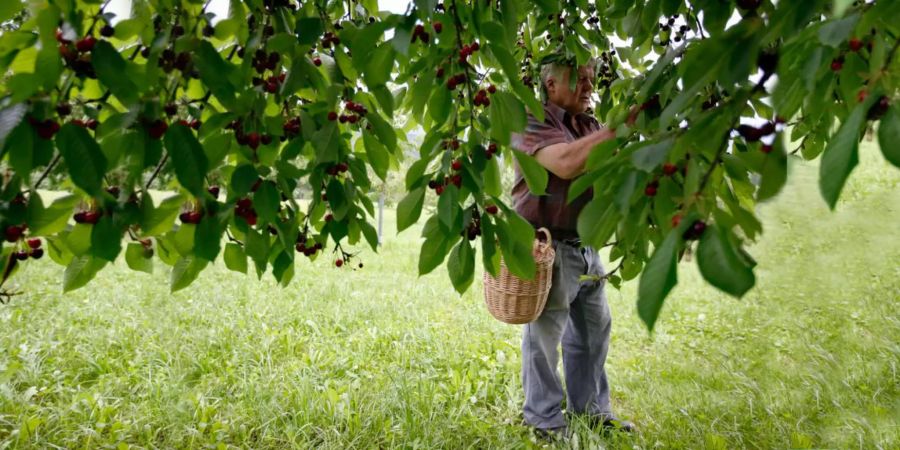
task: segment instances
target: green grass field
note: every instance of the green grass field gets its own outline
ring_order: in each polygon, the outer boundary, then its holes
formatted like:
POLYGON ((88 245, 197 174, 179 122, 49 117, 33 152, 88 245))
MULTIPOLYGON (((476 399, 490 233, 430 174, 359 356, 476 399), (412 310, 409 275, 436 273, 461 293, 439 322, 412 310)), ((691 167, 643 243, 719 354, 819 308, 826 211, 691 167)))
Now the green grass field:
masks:
MULTIPOLYGON (((61 295, 62 268, 45 259, 28 265, 13 282, 27 293, 0 307, 0 448, 449 448, 527 448, 539 445, 520 423, 519 328, 494 321, 483 307, 479 280, 465 296, 455 295, 443 268, 426 277, 416 277, 418 230, 394 234, 392 222, 381 254, 363 252, 364 270, 334 269, 328 259, 301 263, 292 285, 280 289, 268 274, 262 281, 227 271, 222 264, 207 270, 191 288, 169 295, 167 273, 160 264, 154 276, 130 271, 121 262, 75 293, 61 295)), ((757 286, 742 300, 731 299, 704 284, 692 262, 680 265, 680 282, 663 309, 656 331, 650 336, 635 313, 635 282, 608 294, 615 319, 608 367, 616 411, 641 426, 638 435, 602 437, 575 422, 576 437, 560 448, 861 448, 900 449, 900 188, 900 171, 887 166, 874 146, 867 143, 836 212, 829 212, 816 191, 817 167, 797 163, 790 184, 773 202, 760 207, 766 234, 751 250, 759 262, 757 286)))

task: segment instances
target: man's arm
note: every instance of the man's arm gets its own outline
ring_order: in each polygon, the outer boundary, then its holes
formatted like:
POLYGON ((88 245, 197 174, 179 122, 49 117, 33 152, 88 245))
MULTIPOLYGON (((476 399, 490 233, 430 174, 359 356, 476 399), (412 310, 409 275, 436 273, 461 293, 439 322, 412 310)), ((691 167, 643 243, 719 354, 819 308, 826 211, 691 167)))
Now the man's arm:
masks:
POLYGON ((598 144, 607 140, 615 138, 615 131, 607 128, 603 128, 572 142, 553 144, 538 150, 534 156, 541 165, 558 177, 566 180, 575 178, 584 172, 584 165, 591 150, 598 144))

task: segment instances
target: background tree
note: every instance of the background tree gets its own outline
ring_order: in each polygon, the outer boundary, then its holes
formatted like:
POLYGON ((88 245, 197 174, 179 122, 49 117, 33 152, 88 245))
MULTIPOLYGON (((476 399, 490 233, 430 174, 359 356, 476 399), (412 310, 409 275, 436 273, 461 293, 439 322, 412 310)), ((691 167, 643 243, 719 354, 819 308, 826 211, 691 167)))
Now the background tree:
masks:
POLYGON ((97 0, 3 1, 0 22, 23 16, 23 25, 0 36, 2 157, 10 168, 0 191, 0 225, 5 234, 0 267, 5 282, 26 259, 48 255, 65 267, 64 290, 78 289, 122 253, 131 269, 150 271, 155 259, 172 266, 171 290, 187 287, 220 254, 230 269, 247 272, 249 259, 259 277, 268 270, 283 284, 292 280, 297 257, 329 257, 338 266, 353 262, 350 247, 364 241, 377 247, 370 171, 384 181, 399 164, 407 131, 419 125, 425 132, 417 157, 405 173, 406 194, 396 207, 401 231, 419 220, 427 197, 437 198, 437 210, 425 221, 418 271, 428 273, 446 261, 450 279, 461 293, 473 282, 478 237, 485 270, 495 274, 502 254, 513 274, 532 275, 532 228, 502 200, 500 157, 513 158, 522 166, 531 191, 541 194, 548 175, 533 159, 509 150, 510 133, 524 127, 527 109, 540 118, 539 64, 553 60, 582 64, 598 56, 600 95, 594 113, 607 125, 617 127, 617 139, 598 146, 569 193, 571 198, 593 186, 594 198, 579 218, 579 235, 595 248, 609 246, 614 269, 605 277, 614 285, 641 275, 638 304, 640 315, 651 329, 665 297, 677 281, 677 261, 692 252, 707 282, 738 297, 754 286, 753 259, 742 247, 762 233, 754 205, 776 195, 786 180, 789 155, 821 160, 820 191, 832 209, 857 159, 858 141, 875 123, 886 160, 900 167, 899 124, 897 107, 900 1, 650 0, 570 0, 414 1, 405 15, 379 12, 376 1, 231 0, 228 18, 214 18, 200 0, 133 0, 131 17, 115 23, 97 0), (37 192, 50 174, 62 174, 70 181, 71 194, 51 201, 37 192), (175 193, 155 199, 148 190, 162 178, 175 193), (642 112, 633 128, 623 124, 632 104, 642 112), (293 197, 299 185, 307 188, 311 198, 302 204, 293 197), (398 113, 413 118, 399 129, 392 122, 398 113))

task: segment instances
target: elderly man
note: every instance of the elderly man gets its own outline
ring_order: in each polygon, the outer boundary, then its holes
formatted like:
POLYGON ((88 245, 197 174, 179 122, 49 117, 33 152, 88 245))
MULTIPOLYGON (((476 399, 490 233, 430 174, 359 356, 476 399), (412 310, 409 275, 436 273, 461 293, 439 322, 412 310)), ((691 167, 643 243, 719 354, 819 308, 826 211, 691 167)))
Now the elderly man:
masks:
POLYGON ((546 100, 544 107, 545 121, 539 122, 531 114, 525 132, 513 136, 513 149, 532 155, 550 173, 546 196, 534 196, 529 192, 519 167, 516 168, 516 181, 512 193, 517 212, 536 227, 545 227, 551 231, 556 255, 553 268, 552 286, 545 309, 539 318, 524 327, 522 349, 522 378, 525 394, 524 419, 542 437, 566 436, 568 429, 562 410, 563 390, 557 370, 559 346, 561 342, 566 386, 568 414, 584 415, 592 426, 629 431, 635 429, 632 423, 619 420, 611 410, 609 386, 604 366, 609 345, 611 318, 604 290, 605 282, 580 281, 580 275, 604 275, 597 249, 582 246, 576 232, 577 216, 592 196, 590 190, 568 205, 566 200, 570 183, 583 172, 586 159, 594 146, 615 136, 615 131, 602 126, 586 112, 590 106, 595 80, 594 66, 571 67, 553 62, 542 67, 541 78, 546 100), (572 91, 569 78, 573 75, 578 77, 572 91))

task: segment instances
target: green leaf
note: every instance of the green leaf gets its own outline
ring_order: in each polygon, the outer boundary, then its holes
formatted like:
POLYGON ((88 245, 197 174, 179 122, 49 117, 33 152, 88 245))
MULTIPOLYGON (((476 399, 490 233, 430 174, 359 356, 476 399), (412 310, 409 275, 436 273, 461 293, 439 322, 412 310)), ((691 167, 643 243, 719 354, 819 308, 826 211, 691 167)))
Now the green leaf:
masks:
POLYGON ((9 163, 17 174, 25 175, 30 173, 34 167, 34 141, 40 138, 36 136, 32 126, 28 123, 23 121, 11 131, 4 145, 4 153, 8 154, 9 163))
POLYGON ((674 139, 670 138, 665 140, 645 146, 634 152, 631 156, 631 160, 635 167, 646 172, 651 172, 662 163, 666 160, 674 142, 674 139))
POLYGON ((726 234, 726 230, 720 228, 714 224, 710 224, 704 232, 700 240, 697 251, 697 262, 702 275, 710 284, 731 295, 740 298, 755 285, 755 277, 751 267, 745 264, 739 255, 738 251, 726 234))
POLYGON ((390 163, 390 156, 382 143, 373 137, 371 133, 363 133, 363 138, 368 161, 376 175, 383 180, 387 182, 387 174, 390 163))
POLYGON ((99 80, 105 86, 124 104, 128 105, 137 102, 140 91, 139 87, 132 81, 132 77, 128 75, 127 64, 125 60, 115 48, 107 40, 99 40, 95 45, 91 53, 91 62, 99 80))
POLYGON ((511 151, 518 165, 522 172, 531 194, 538 196, 545 195, 547 186, 549 179, 549 171, 541 165, 535 158, 520 151, 511 151))
POLYGON ((425 191, 424 187, 410 191, 399 203, 397 207, 397 230, 399 232, 404 230, 416 222, 420 217, 424 201, 425 191))
POLYGON ((226 267, 230 270, 247 274, 247 259, 242 247, 238 243, 227 243, 224 252, 224 260, 226 267))
POLYGON ((196 279, 199 274, 207 265, 209 261, 190 255, 179 258, 172 271, 170 278, 170 286, 171 292, 175 292, 189 286, 196 279))
POLYGON ((126 248, 125 257, 126 262, 129 268, 136 271, 141 271, 152 275, 153 269, 152 258, 148 257, 145 249, 143 245, 139 243, 129 243, 126 248))
POLYGON ((225 224, 220 221, 218 216, 205 216, 197 225, 194 231, 194 246, 193 251, 195 256, 211 262, 216 259, 221 249, 221 242, 223 234, 225 230, 225 224))
POLYGON ((525 279, 534 279, 536 272, 536 267, 532 251, 535 235, 533 226, 514 211, 506 209, 505 214, 507 221, 497 220, 497 232, 499 239, 502 256, 508 268, 512 274, 525 279))
POLYGON ((27 222, 29 226, 29 234, 33 236, 48 236, 63 231, 66 227, 69 218, 72 214, 75 207, 79 201, 78 197, 71 195, 66 195, 57 198, 51 203, 49 207, 44 207, 39 194, 33 191, 28 206, 28 217, 27 222))
POLYGON ((324 30, 324 24, 320 17, 304 17, 298 19, 295 31, 297 35, 297 43, 301 45, 308 45, 318 43, 324 30))
POLYGON ((74 257, 65 270, 63 281, 63 292, 69 292, 84 286, 107 264, 107 261, 87 255, 74 257))
POLYGON ((176 124, 168 129, 165 136, 165 144, 174 167, 176 176, 180 184, 192 194, 197 197, 205 196, 205 179, 208 169, 208 161, 202 146, 196 138, 190 128, 180 124, 176 124))
POLYGON ((255 167, 251 164, 242 164, 235 169, 231 176, 230 182, 229 197, 234 198, 241 197, 248 193, 259 178, 259 174, 255 167))
POLYGON ((486 161, 483 174, 484 190, 485 194, 496 197, 500 197, 502 194, 502 187, 500 170, 497 162, 497 158, 492 158, 486 161))
POLYGON ((21 0, 5 0, 2 2, 0 2, 0 23, 5 22, 13 17, 21 11, 24 6, 21 0))
POLYGON ((93 225, 91 232, 91 252, 95 257, 112 262, 116 259, 121 250, 122 231, 114 225, 111 217, 107 215, 103 215, 99 221, 93 225))
POLYGON ((646 325, 649 331, 652 331, 666 297, 671 290, 677 283, 676 250, 684 227, 679 227, 670 231, 660 246, 655 249, 640 278, 638 290, 638 312, 640 317, 646 325))
POLYGON ((849 38, 860 16, 857 13, 842 19, 830 21, 821 26, 818 33, 819 39, 823 44, 836 48, 849 38))
POLYGON ((183 195, 178 194, 169 197, 162 201, 158 207, 154 206, 152 198, 147 191, 142 196, 140 227, 144 236, 157 236, 168 232, 173 228, 175 220, 184 201, 183 195))
POLYGON ((429 114, 436 125, 441 125, 446 122, 450 114, 452 92, 448 89, 439 86, 439 87, 432 89, 430 98, 428 102, 428 110, 429 114))
POLYGON ((833 9, 833 15, 836 17, 841 17, 849 6, 853 3, 854 0, 834 0, 833 9))
POLYGON ((315 148, 317 163, 336 162, 338 157, 339 140, 341 139, 339 130, 335 122, 330 121, 315 133, 312 142, 315 148))
POLYGON ((377 47, 373 53, 366 55, 367 65, 366 69, 363 73, 367 85, 371 88, 382 86, 389 81, 391 73, 394 63, 395 51, 393 47, 390 43, 383 43, 377 47))
POLYGON ((236 109, 235 88, 230 79, 233 70, 233 66, 224 60, 216 49, 208 42, 204 40, 200 42, 200 46, 196 49, 193 60, 197 67, 203 82, 223 105, 230 110, 236 109))
POLYGON ((892 105, 888 110, 881 120, 879 125, 878 134, 879 144, 885 159, 896 167, 900 168, 900 111, 896 105, 892 105))
POLYGON ((448 248, 452 244, 440 231, 430 236, 428 236, 422 245, 420 252, 418 265, 419 275, 424 275, 429 273, 441 264, 446 256, 448 248))
POLYGON ((527 115, 523 103, 514 95, 504 92, 497 92, 491 96, 490 114, 491 124, 491 137, 498 142, 504 145, 510 145, 511 133, 519 132, 523 130, 527 124, 527 115))
POLYGON ((474 277, 474 263, 475 265, 474 251, 469 242, 465 239, 461 239, 459 243, 451 252, 448 261, 448 270, 451 281, 455 289, 459 294, 463 294, 469 287, 473 281, 474 277))
POLYGON ((270 223, 275 222, 280 208, 280 194, 277 187, 273 181, 265 180, 260 186, 253 196, 253 204, 260 218, 270 223))
POLYGON ((867 108, 866 102, 857 105, 841 126, 837 133, 832 137, 823 153, 820 169, 819 186, 824 199, 832 210, 834 209, 843 187, 850 173, 858 163, 858 144, 861 128, 864 122, 867 108))
POLYGON ((56 139, 58 149, 69 169, 70 176, 74 184, 92 196, 99 197, 102 191, 102 183, 107 167, 107 161, 96 141, 90 136, 87 130, 71 123, 69 123, 61 127, 56 139))
POLYGON ((246 235, 244 251, 253 261, 256 267, 259 278, 265 271, 268 263, 269 247, 270 249, 268 232, 264 233, 260 233, 253 229, 249 229, 246 235))
POLYGON ((757 195, 757 201, 764 201, 773 197, 781 190, 787 179, 788 164, 787 157, 783 142, 783 137, 780 133, 774 142, 772 151, 765 155, 762 165, 760 186, 757 195))
POLYGON ((602 248, 607 242, 615 230, 619 217, 617 205, 604 202, 596 198, 586 205, 578 217, 577 224, 578 235, 588 244, 595 248, 602 248))
POLYGON ((448 185, 438 199, 438 215, 440 222, 445 228, 447 230, 453 230, 460 212, 461 212, 458 199, 459 195, 459 190, 454 186, 448 185))

